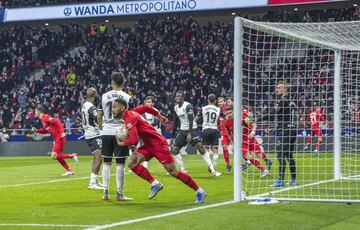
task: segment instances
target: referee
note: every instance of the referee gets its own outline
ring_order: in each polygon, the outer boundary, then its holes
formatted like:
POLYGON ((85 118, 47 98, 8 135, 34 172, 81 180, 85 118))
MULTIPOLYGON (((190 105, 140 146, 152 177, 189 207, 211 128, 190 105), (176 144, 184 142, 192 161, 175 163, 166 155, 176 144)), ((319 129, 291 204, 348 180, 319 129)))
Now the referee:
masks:
POLYGON ((270 113, 270 116, 266 116, 261 119, 263 120, 267 117, 271 117, 275 119, 276 123, 276 130, 278 131, 277 140, 277 144, 276 148, 277 156, 279 163, 279 169, 278 180, 270 186, 273 187, 284 187, 285 185, 284 180, 287 161, 288 162, 291 175, 291 179, 288 183, 288 185, 297 185, 296 174, 296 165, 295 161, 293 157, 293 152, 295 148, 296 140, 297 119, 296 116, 296 107, 295 103, 291 101, 288 92, 288 86, 285 82, 281 81, 276 85, 276 103, 275 110, 270 113))

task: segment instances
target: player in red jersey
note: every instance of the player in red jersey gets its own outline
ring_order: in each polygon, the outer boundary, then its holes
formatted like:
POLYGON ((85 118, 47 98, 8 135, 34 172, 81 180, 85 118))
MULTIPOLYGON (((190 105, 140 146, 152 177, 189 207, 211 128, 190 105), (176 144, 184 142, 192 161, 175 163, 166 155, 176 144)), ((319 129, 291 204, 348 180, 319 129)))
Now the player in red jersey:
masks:
POLYGON ((321 108, 320 106, 316 106, 314 111, 310 113, 306 120, 306 123, 310 123, 311 129, 311 133, 309 137, 308 135, 306 146, 305 144, 304 151, 308 150, 308 148, 312 141, 312 136, 316 136, 318 139, 318 141, 315 148, 314 154, 316 155, 319 153, 319 149, 320 145, 322 142, 322 137, 323 135, 320 127, 321 123, 325 121, 325 116, 323 112, 322 113, 321 108))
POLYGON ((167 119, 160 115, 158 111, 147 106, 141 106, 132 110, 127 110, 127 102, 121 99, 116 99, 113 104, 112 107, 114 117, 118 119, 123 119, 125 124, 128 129, 128 138, 123 141, 117 140, 119 146, 129 146, 136 145, 140 138, 144 142, 142 146, 134 151, 128 162, 128 167, 137 175, 150 183, 151 183, 151 192, 148 198, 151 199, 155 197, 159 191, 163 189, 163 185, 153 177, 147 169, 140 164, 144 161, 148 161, 155 157, 173 177, 177 178, 195 191, 196 191, 196 203, 202 203, 206 195, 205 191, 199 187, 195 181, 190 176, 183 172, 176 169, 174 160, 170 152, 166 139, 148 122, 142 117, 139 115, 146 112, 158 117, 162 121, 167 119))
MULTIPOLYGON (((242 139, 242 154, 245 161, 250 161, 251 164, 260 169, 263 174, 262 176, 265 177, 269 176, 268 168, 269 170, 272 164, 272 160, 268 159, 266 154, 263 150, 258 142, 255 137, 256 124, 253 120, 251 112, 248 109, 244 108, 243 111, 242 124, 243 128, 242 130, 243 134, 242 139), (258 158, 264 160, 267 165, 267 169, 256 159, 252 153, 255 153, 258 158)), ((227 117, 224 124, 229 136, 231 143, 233 143, 234 132, 233 115, 233 109, 232 98, 230 102, 228 99, 227 108, 227 117)), ((248 167, 243 167, 244 170, 248 167)))
POLYGON ((51 158, 56 160, 65 168, 67 172, 62 176, 69 176, 74 174, 70 167, 64 159, 70 158, 74 160, 74 161, 78 166, 79 160, 78 162, 77 154, 73 153, 74 154, 66 154, 62 153, 66 142, 66 137, 63 126, 59 119, 54 118, 49 115, 44 113, 44 107, 40 105, 35 110, 35 117, 41 119, 42 125, 43 128, 36 130, 36 132, 41 133, 50 133, 54 139, 54 143, 53 148, 51 154, 51 158))
POLYGON ((227 108, 226 101, 224 97, 219 97, 218 100, 218 106, 219 106, 221 110, 220 123, 219 122, 221 138, 222 143, 224 160, 225 160, 226 164, 226 168, 227 172, 230 172, 232 167, 231 166, 229 158, 229 155, 228 148, 230 145, 231 144, 226 130, 224 126, 224 122, 226 117, 227 108))

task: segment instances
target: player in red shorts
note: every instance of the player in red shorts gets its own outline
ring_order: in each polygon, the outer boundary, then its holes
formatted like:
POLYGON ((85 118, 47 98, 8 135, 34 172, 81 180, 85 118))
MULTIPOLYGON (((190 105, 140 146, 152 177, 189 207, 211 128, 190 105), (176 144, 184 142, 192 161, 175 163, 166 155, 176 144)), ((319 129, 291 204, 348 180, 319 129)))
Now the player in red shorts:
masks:
POLYGON ((221 138, 222 143, 224 160, 225 160, 226 164, 226 171, 229 172, 230 172, 232 167, 231 166, 229 158, 229 153, 228 148, 231 144, 226 130, 224 126, 224 122, 226 117, 226 113, 227 109, 226 110, 227 105, 226 101, 224 97, 219 97, 218 100, 218 106, 219 106, 221 110, 220 123, 219 122, 221 138))
POLYGON ((70 158, 74 160, 77 166, 79 162, 76 153, 70 154, 62 154, 63 150, 66 143, 66 137, 63 126, 59 119, 54 118, 49 115, 44 113, 44 107, 40 105, 35 110, 35 117, 41 119, 43 129, 36 130, 36 132, 41 133, 50 133, 54 139, 54 143, 53 148, 51 154, 51 158, 56 160, 65 168, 67 172, 62 176, 69 176, 74 174, 70 167, 64 159, 70 158))
MULTIPOLYGON (((242 124, 243 128, 242 133, 243 131, 242 142, 242 151, 243 157, 245 161, 250 161, 252 165, 260 169, 263 174, 262 177, 266 177, 269 176, 269 170, 273 162, 269 159, 268 159, 266 154, 263 150, 258 142, 255 137, 256 123, 254 123, 251 112, 248 109, 244 108, 243 111, 242 124), (252 153, 256 154, 258 158, 264 160, 267 165, 267 169, 256 159, 252 153)), ((233 108, 231 103, 228 103, 227 117, 225 121, 225 127, 228 132, 229 139, 232 142, 234 135, 233 112, 233 108)), ((248 167, 242 168, 244 169, 248 167)))
POLYGON ((127 102, 121 99, 116 99, 112 106, 113 114, 114 118, 123 119, 125 124, 128 128, 128 137, 125 141, 116 140, 120 146, 129 146, 136 145, 140 138, 144 142, 142 146, 134 151, 128 162, 128 167, 137 175, 150 183, 151 183, 151 192, 148 197, 150 199, 154 198, 159 191, 163 189, 163 185, 153 177, 147 169, 140 164, 144 161, 148 161, 155 157, 164 167, 169 173, 169 174, 183 182, 195 191, 196 191, 196 203, 202 203, 206 195, 205 191, 199 187, 191 177, 185 173, 176 169, 174 161, 169 149, 166 139, 148 122, 139 115, 145 112, 149 113, 157 117, 162 121, 166 118, 160 115, 158 111, 147 106, 141 106, 132 110, 127 110, 127 102))
POLYGON ((314 154, 316 155, 319 153, 319 149, 320 145, 322 142, 322 137, 323 135, 320 126, 321 123, 325 121, 325 115, 321 112, 321 108, 320 106, 316 106, 314 111, 310 113, 306 120, 306 123, 310 123, 311 129, 311 133, 309 137, 308 135, 306 146, 305 144, 304 151, 308 150, 308 148, 312 141, 312 136, 316 136, 318 139, 318 141, 315 148, 314 154))

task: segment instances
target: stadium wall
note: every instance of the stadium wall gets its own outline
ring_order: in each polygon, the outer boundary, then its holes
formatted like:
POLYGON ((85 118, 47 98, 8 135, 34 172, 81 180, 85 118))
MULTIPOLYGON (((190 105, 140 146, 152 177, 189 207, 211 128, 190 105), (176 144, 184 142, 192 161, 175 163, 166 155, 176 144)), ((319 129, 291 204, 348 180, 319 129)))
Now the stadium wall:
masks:
MULTIPOLYGON (((51 141, 44 141, 38 142, 31 141, 27 142, 10 142, 0 143, 0 156, 45 156, 51 151, 53 142, 51 141)), ((67 153, 71 153, 75 152, 80 154, 78 155, 91 155, 90 151, 85 141, 67 141, 64 152, 67 153)), ((320 147, 320 152, 332 152, 333 148, 333 136, 323 136, 323 142, 320 147)), ((266 152, 275 152, 277 142, 276 137, 264 137, 263 140, 264 143, 271 143, 269 144, 264 144, 263 147, 266 152)), ((351 146, 351 149, 360 149, 360 143, 350 140, 357 140, 360 138, 360 134, 354 134, 350 136, 346 136, 342 137, 342 143, 346 143, 351 142, 355 146, 351 146)), ((306 141, 305 137, 297 137, 296 152, 303 152, 304 144, 306 141)), ((188 145, 182 153, 192 154, 196 153, 196 149, 192 146, 188 145)), ((313 138, 313 143, 312 147, 314 148, 318 138, 313 138)), ((219 149, 219 153, 222 154, 222 148, 220 145, 219 149)), ((306 153, 310 153, 310 150, 306 153)))

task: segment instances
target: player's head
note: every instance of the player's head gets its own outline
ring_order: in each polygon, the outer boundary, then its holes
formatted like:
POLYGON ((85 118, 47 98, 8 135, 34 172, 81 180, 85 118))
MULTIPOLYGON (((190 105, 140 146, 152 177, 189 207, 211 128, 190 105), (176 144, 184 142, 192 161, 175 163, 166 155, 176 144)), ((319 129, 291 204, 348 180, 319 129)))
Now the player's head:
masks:
POLYGON ((98 94, 96 89, 92 87, 91 87, 87 89, 86 94, 88 100, 92 100, 92 101, 99 96, 98 95, 98 94))
POLYGON ((317 106, 316 104, 315 109, 316 112, 320 112, 321 110, 321 108, 318 104, 317 106))
POLYGON ((111 83, 113 88, 117 88, 122 87, 124 83, 124 79, 123 75, 119 72, 113 72, 111 76, 111 83))
POLYGON ((215 105, 216 101, 216 95, 214 94, 209 94, 208 97, 208 103, 212 105, 215 105))
POLYGON ((283 81, 279 81, 277 85, 276 86, 275 92, 277 96, 286 96, 288 93, 288 85, 287 83, 283 81))
POLYGON ((227 110, 231 109, 232 111, 233 107, 233 98, 232 97, 228 97, 227 101, 226 102, 226 106, 227 110))
POLYGON ((184 102, 185 94, 183 91, 178 91, 175 96, 175 103, 178 104, 182 104, 184 102))
POLYGON ((155 103, 155 97, 150 95, 151 96, 147 96, 145 100, 145 105, 150 106, 148 107, 153 107, 155 103))
POLYGON ((38 105, 35 110, 35 116, 37 119, 40 115, 41 114, 45 112, 45 110, 43 106, 42 105, 38 105))
POLYGON ((224 97, 219 97, 217 101, 218 101, 218 103, 219 107, 223 107, 226 103, 226 101, 224 97))
POLYGON ((113 116, 115 118, 121 118, 123 117, 123 113, 127 110, 127 102, 124 100, 120 98, 117 99, 116 98, 112 104, 112 108, 113 116))

